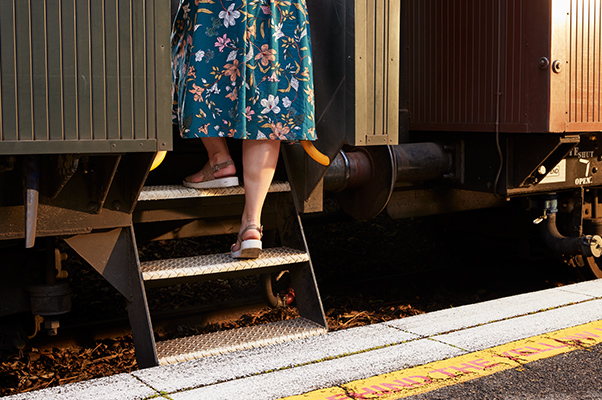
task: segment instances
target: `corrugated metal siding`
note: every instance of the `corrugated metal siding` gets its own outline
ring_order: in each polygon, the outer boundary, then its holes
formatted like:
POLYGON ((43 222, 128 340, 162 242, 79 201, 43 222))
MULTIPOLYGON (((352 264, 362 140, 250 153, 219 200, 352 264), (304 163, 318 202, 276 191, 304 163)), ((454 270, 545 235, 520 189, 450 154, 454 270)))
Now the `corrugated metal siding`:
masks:
MULTIPOLYGON (((158 86, 169 85, 168 61, 161 61, 160 57, 168 57, 169 13, 162 17, 157 12, 155 1, 131 0, 0 0, 0 143, 9 141, 30 142, 106 141, 111 140, 155 140, 159 130, 170 126, 164 122, 169 116, 169 90, 158 86), (168 30, 159 31, 156 24, 163 17, 168 30), (162 34, 162 43, 156 38, 162 34)), ((169 10, 169 4, 160 9, 169 10)))
POLYGON ((602 64, 600 60, 602 56, 602 32, 601 28, 602 18, 602 2, 598 0, 571 0, 569 52, 569 73, 570 77, 569 86, 569 113, 568 117, 569 123, 601 122, 601 92, 600 84, 602 77, 602 64))
MULTIPOLYGON (((530 24, 549 24, 540 13, 538 21, 527 21, 528 9, 535 6, 523 0, 466 0, 452 1, 424 0, 409 0, 409 107, 412 129, 427 129, 489 131, 494 130, 499 110, 499 122, 504 130, 520 132, 530 130, 529 102, 529 68, 533 67, 533 52, 528 60, 529 44, 532 48, 543 45, 534 40, 528 44, 526 38, 530 24), (500 105, 498 110, 498 73, 500 77, 500 105)), ((538 41, 546 45, 547 38, 544 34, 538 41)))

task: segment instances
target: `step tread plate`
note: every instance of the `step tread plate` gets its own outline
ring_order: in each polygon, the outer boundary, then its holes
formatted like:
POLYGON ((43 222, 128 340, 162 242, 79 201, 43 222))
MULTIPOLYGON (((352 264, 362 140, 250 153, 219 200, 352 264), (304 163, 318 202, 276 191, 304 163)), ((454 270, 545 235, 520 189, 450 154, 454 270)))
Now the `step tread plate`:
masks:
POLYGON ((261 325, 246 327, 200 335, 174 339, 157 343, 157 353, 161 364, 172 364, 235 351, 259 347, 320 335, 326 333, 328 329, 303 317, 297 319, 280 321, 261 325))
POLYGON ((141 263, 141 270, 144 281, 189 277, 256 269, 282 265, 287 265, 305 262, 309 261, 309 256, 305 251, 297 250, 286 247, 265 248, 257 259, 243 260, 233 259, 229 253, 225 253, 182 258, 151 261, 141 263))
MULTIPOLYGON (((199 189, 189 188, 182 185, 160 185, 156 186, 144 186, 139 196, 138 201, 173 200, 197 198, 244 195, 244 186, 238 186, 223 188, 199 189)), ((270 193, 285 192, 290 192, 290 184, 287 182, 282 182, 276 181, 271 184, 269 191, 270 193)))

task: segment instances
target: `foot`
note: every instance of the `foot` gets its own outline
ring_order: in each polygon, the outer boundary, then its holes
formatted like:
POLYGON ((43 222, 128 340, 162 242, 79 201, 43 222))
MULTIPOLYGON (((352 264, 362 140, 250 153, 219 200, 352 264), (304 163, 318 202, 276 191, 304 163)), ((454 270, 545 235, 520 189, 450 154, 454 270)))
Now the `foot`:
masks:
POLYGON ((263 233, 263 227, 252 224, 246 227, 239 232, 236 243, 231 246, 231 256, 234 258, 244 258, 248 259, 253 258, 253 259, 258 257, 262 250, 262 244, 261 240, 263 233))
POLYGON ((234 163, 232 159, 229 159, 222 163, 211 165, 209 162, 198 172, 185 178, 183 184, 185 186, 199 189, 206 188, 219 188, 235 186, 239 184, 238 178, 235 176, 236 170, 234 163))

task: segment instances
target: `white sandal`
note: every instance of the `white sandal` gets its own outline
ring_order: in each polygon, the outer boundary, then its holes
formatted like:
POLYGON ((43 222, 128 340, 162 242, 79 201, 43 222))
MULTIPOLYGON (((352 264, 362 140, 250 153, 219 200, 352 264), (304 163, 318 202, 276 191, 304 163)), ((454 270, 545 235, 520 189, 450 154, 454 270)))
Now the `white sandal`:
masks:
POLYGON ((260 237, 264 236, 263 235, 263 228, 256 225, 248 225, 242 232, 238 234, 237 241, 231 248, 231 257, 237 259, 254 259, 258 258, 261 253, 262 249, 262 241, 259 239, 254 239, 242 240, 242 236, 249 230, 256 230, 260 233, 260 237), (237 244, 241 244, 239 250, 235 251, 233 249, 237 244))
POLYGON ((239 185, 239 180, 237 176, 231 176, 220 178, 215 178, 214 173, 223 169, 230 165, 235 165, 232 159, 228 160, 228 161, 212 166, 208 163, 205 165, 201 171, 203 174, 203 181, 197 182, 191 182, 186 180, 182 181, 184 186, 197 189, 220 188, 230 187, 239 185), (206 181, 205 178, 211 178, 206 181))

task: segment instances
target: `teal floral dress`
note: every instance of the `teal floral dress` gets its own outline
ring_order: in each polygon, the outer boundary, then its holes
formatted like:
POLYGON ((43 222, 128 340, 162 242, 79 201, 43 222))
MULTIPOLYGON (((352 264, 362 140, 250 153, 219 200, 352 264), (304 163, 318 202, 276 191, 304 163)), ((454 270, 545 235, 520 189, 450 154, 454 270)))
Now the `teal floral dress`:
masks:
POLYGON ((243 139, 304 140, 316 140, 313 79, 310 34, 305 0, 183 0, 174 23, 172 35, 172 67, 174 112, 183 138, 228 137, 243 139))

